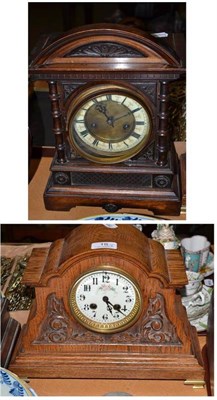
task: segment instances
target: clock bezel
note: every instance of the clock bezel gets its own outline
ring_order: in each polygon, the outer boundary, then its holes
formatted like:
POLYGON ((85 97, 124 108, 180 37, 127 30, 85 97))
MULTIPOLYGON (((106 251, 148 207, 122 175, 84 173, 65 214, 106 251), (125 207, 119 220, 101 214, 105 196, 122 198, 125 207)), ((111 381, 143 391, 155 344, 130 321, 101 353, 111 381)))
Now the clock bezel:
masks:
POLYGON ((70 288, 68 297, 70 309, 72 314, 76 321, 86 328, 94 332, 103 333, 107 334, 119 332, 127 329, 133 325, 138 319, 141 314, 142 310, 142 295, 141 290, 138 284, 131 275, 127 273, 123 270, 114 266, 104 264, 89 270, 79 275, 70 288), (129 281, 133 287, 135 292, 135 304, 128 316, 120 321, 109 323, 95 323, 90 319, 83 314, 81 312, 78 306, 77 306, 75 294, 76 294, 76 290, 81 281, 87 276, 101 271, 106 271, 119 274, 129 281))
POLYGON ((68 142, 75 151, 78 154, 84 158, 94 162, 108 164, 113 164, 128 160, 137 155, 150 143, 154 135, 154 109, 150 99, 136 88, 126 83, 122 84, 108 81, 110 82, 98 82, 82 86, 71 95, 67 101, 66 108, 66 127, 68 142), (107 94, 113 94, 124 95, 138 102, 145 110, 147 114, 149 122, 149 129, 147 133, 138 145, 124 151, 117 152, 111 155, 107 151, 104 155, 103 152, 96 149, 93 153, 93 149, 81 143, 81 147, 76 140, 77 135, 71 134, 73 130, 73 120, 80 108, 87 102, 93 98, 101 96, 107 94))

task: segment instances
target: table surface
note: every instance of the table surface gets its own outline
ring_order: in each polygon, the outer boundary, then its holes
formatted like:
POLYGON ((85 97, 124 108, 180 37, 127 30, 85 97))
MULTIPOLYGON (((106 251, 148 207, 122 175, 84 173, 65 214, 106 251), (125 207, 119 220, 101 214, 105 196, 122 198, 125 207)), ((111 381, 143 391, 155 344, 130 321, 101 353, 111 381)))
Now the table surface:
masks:
MULTIPOLYGON (((29 205, 28 220, 77 220, 85 218, 103 214, 108 215, 108 213, 100 207, 90 207, 80 206, 73 208, 69 211, 54 211, 46 210, 44 204, 43 199, 43 195, 47 182, 50 173, 49 170, 52 161, 52 157, 43 157, 39 160, 31 160, 32 167, 35 171, 34 175, 31 180, 29 184, 29 205)), ((184 211, 178 216, 159 216, 155 217, 151 211, 142 209, 130 208, 122 208, 119 212, 121 213, 134 214, 146 216, 155 219, 184 220, 186 219, 186 215, 184 211)), ((184 142, 175 142, 175 145, 178 156, 185 153, 186 146, 184 142)))

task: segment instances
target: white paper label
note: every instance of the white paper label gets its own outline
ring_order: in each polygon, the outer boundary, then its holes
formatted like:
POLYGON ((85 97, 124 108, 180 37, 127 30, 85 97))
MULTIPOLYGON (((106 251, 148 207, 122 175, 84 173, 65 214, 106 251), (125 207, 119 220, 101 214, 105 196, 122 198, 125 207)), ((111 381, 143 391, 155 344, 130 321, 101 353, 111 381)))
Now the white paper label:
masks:
POLYGON ((91 244, 91 249, 100 249, 104 248, 109 249, 117 249, 117 243, 115 242, 96 242, 91 244))

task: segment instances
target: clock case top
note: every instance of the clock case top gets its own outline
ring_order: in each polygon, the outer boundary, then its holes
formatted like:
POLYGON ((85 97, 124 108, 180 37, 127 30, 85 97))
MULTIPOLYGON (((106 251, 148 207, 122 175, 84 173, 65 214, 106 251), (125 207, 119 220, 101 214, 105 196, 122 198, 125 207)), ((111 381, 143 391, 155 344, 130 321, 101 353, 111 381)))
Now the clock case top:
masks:
POLYGON ((53 131, 56 141, 56 154, 51 166, 51 175, 44 196, 46 209, 67 210, 76 205, 86 205, 101 206, 111 213, 122 207, 148 208, 157 213, 175 215, 180 215, 181 196, 178 159, 170 135, 168 106, 169 98, 169 83, 180 78, 185 72, 185 67, 174 51, 155 38, 140 30, 114 24, 97 24, 82 27, 72 30, 54 38, 48 37, 43 41, 32 57, 29 68, 30 81, 43 80, 48 81, 53 121, 53 131), (82 158, 69 146, 68 133, 68 112, 72 100, 86 88, 100 84, 118 84, 142 95, 150 110, 153 130, 149 140, 144 149, 136 156, 127 161, 112 165, 99 165, 82 158))
POLYGON ((27 324, 24 328, 9 368, 20 376, 37 377, 135 379, 203 379, 204 371, 196 330, 188 321, 185 309, 182 305, 180 295, 176 295, 176 288, 184 285, 187 281, 183 260, 178 250, 165 251, 161 244, 148 238, 134 227, 129 225, 120 225, 116 228, 109 228, 102 225, 83 225, 76 228, 64 239, 57 240, 47 249, 34 249, 23 278, 24 283, 34 286, 36 291, 36 299, 31 311, 27 324), (139 285, 143 300, 140 316, 133 325, 118 333, 104 333, 92 332, 77 322, 70 310, 69 294, 73 283, 83 274, 101 265, 119 268, 129 275, 139 285), (101 248, 91 249, 91 243, 117 243, 117 249, 101 248))

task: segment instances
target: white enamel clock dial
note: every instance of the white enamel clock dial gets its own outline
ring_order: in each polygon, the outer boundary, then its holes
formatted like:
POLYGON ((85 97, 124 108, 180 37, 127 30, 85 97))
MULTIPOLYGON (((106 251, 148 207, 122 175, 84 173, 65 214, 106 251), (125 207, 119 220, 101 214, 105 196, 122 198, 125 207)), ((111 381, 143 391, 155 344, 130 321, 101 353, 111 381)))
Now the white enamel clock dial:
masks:
POLYGON ((115 269, 108 269, 98 269, 87 273, 78 279, 73 286, 70 292, 70 304, 72 313, 77 320, 83 325, 91 330, 106 333, 116 332, 125 329, 134 323, 138 316, 141 309, 141 297, 138 287, 129 276, 122 271, 115 269))

